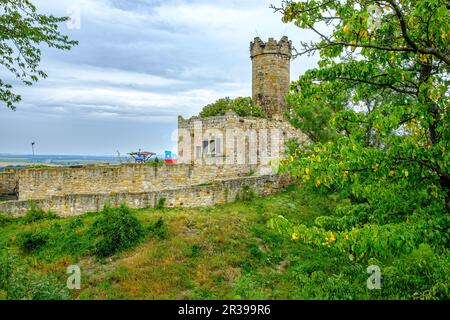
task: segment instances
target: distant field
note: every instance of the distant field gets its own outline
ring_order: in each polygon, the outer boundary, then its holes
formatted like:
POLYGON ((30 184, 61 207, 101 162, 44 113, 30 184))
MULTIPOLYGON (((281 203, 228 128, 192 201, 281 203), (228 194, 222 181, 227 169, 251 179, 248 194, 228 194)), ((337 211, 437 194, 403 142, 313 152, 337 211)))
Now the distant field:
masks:
MULTIPOLYGON (((0 167, 22 167, 35 166, 36 164, 37 163, 27 162, 0 162, 0 167)), ((53 166, 59 166, 56 164, 46 164, 44 165, 53 166)), ((40 165, 39 163, 38 165, 40 165)))
POLYGON ((62 166, 67 165, 78 165, 98 163, 109 163, 113 164, 121 161, 126 162, 129 158, 123 157, 119 160, 117 156, 88 156, 80 155, 82 156, 74 155, 37 155, 33 157, 32 155, 8 155, 2 154, 0 157, 0 169, 7 167, 24 167, 36 165, 62 166))

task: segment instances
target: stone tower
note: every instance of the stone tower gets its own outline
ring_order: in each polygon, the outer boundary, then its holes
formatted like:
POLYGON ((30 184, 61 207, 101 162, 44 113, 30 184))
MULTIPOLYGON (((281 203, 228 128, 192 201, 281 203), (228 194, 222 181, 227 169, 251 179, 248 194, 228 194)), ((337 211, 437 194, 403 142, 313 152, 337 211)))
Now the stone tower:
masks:
POLYGON ((252 93, 253 103, 260 105, 270 118, 280 118, 284 115, 286 103, 284 97, 289 92, 290 84, 290 62, 292 55, 292 42, 285 36, 277 43, 273 38, 269 38, 268 42, 264 43, 258 36, 250 44, 250 48, 252 63, 252 93))

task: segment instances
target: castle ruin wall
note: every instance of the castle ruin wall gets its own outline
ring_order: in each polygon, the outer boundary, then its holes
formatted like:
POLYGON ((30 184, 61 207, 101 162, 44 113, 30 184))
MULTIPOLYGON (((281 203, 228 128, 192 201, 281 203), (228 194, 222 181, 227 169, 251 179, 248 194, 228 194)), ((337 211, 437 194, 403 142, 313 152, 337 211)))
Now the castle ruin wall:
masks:
POLYGON ((41 199, 56 196, 63 196, 71 194, 98 194, 148 192, 177 188, 211 182, 215 180, 244 176, 255 170, 256 166, 248 165, 223 165, 219 166, 211 165, 163 164, 159 165, 131 164, 100 166, 63 167, 30 169, 21 170, 18 174, 19 200, 41 199))
POLYGON ((144 208, 155 207, 159 199, 166 198, 166 207, 189 207, 210 206, 218 204, 223 204, 235 201, 238 195, 246 186, 252 189, 256 195, 266 195, 278 192, 282 190, 290 183, 289 177, 285 175, 266 175, 268 176, 245 177, 221 180, 210 183, 157 191, 142 192, 96 193, 60 195, 31 201, 24 200, 0 202, 0 212, 12 216, 22 216, 29 210, 32 204, 45 210, 50 210, 62 217, 74 216, 81 215, 87 212, 97 212, 103 209, 107 205, 114 207, 124 204, 131 208, 139 209, 144 208))
POLYGON ((0 172, 0 195, 8 195, 15 194, 16 187, 17 181, 16 170, 8 169, 7 168, 4 172, 0 172))

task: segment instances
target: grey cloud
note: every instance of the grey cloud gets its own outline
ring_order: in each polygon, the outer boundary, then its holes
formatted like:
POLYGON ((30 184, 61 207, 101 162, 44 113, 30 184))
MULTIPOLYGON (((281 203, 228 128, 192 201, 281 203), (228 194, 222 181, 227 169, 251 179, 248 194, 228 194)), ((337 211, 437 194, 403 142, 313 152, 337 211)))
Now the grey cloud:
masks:
MULTIPOLYGON (((60 52, 43 48, 42 66, 48 73, 50 77, 29 88, 14 82, 15 89, 23 95, 23 101, 16 112, 0 109, 0 136, 9 138, 0 140, 0 152, 28 152, 28 139, 37 139, 41 136, 43 150, 48 153, 74 153, 113 154, 118 149, 125 152, 137 147, 154 150, 160 152, 173 146, 170 135, 176 127, 178 114, 188 117, 198 113, 202 106, 224 96, 251 96, 251 62, 249 56, 249 43, 256 35, 279 38, 286 33, 295 43, 313 38, 310 34, 301 32, 293 26, 282 24, 279 17, 268 7, 272 0, 249 0, 245 1, 229 0, 168 0, 164 1, 148 0, 78 0, 41 0, 36 2, 39 9, 58 15, 65 15, 68 7, 77 4, 81 9, 81 30, 71 30, 63 25, 62 30, 72 38, 79 40, 80 44, 69 52, 60 52)), ((315 63, 316 59, 303 58, 292 63, 292 79, 315 63)))

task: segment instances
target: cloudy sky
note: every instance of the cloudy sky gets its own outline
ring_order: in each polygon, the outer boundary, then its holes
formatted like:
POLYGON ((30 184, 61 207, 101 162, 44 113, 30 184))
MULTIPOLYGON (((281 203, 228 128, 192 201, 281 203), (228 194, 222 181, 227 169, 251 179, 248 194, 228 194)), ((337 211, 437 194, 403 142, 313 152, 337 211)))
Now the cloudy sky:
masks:
MULTIPOLYGON (((312 39, 312 34, 281 22, 280 15, 269 8, 270 4, 280 4, 278 0, 40 0, 35 2, 40 11, 60 15, 80 11, 80 29, 71 29, 65 23, 61 25, 62 32, 79 41, 79 45, 70 51, 43 50, 42 67, 50 76, 32 87, 15 86, 15 90, 22 94, 23 100, 14 113, 0 105, 0 153, 30 154, 30 142, 35 140, 37 152, 41 154, 66 154, 113 155, 118 151, 126 153, 140 148, 157 152, 173 149, 178 114, 188 117, 198 114, 203 106, 221 97, 251 96, 251 62, 249 56, 249 43, 256 35, 265 40, 269 37, 280 38, 286 34, 295 44, 312 39)), ((303 57, 292 62, 291 79, 296 79, 301 73, 315 65, 316 58, 303 57)), ((2 80, 9 77, 0 70, 2 80)))

